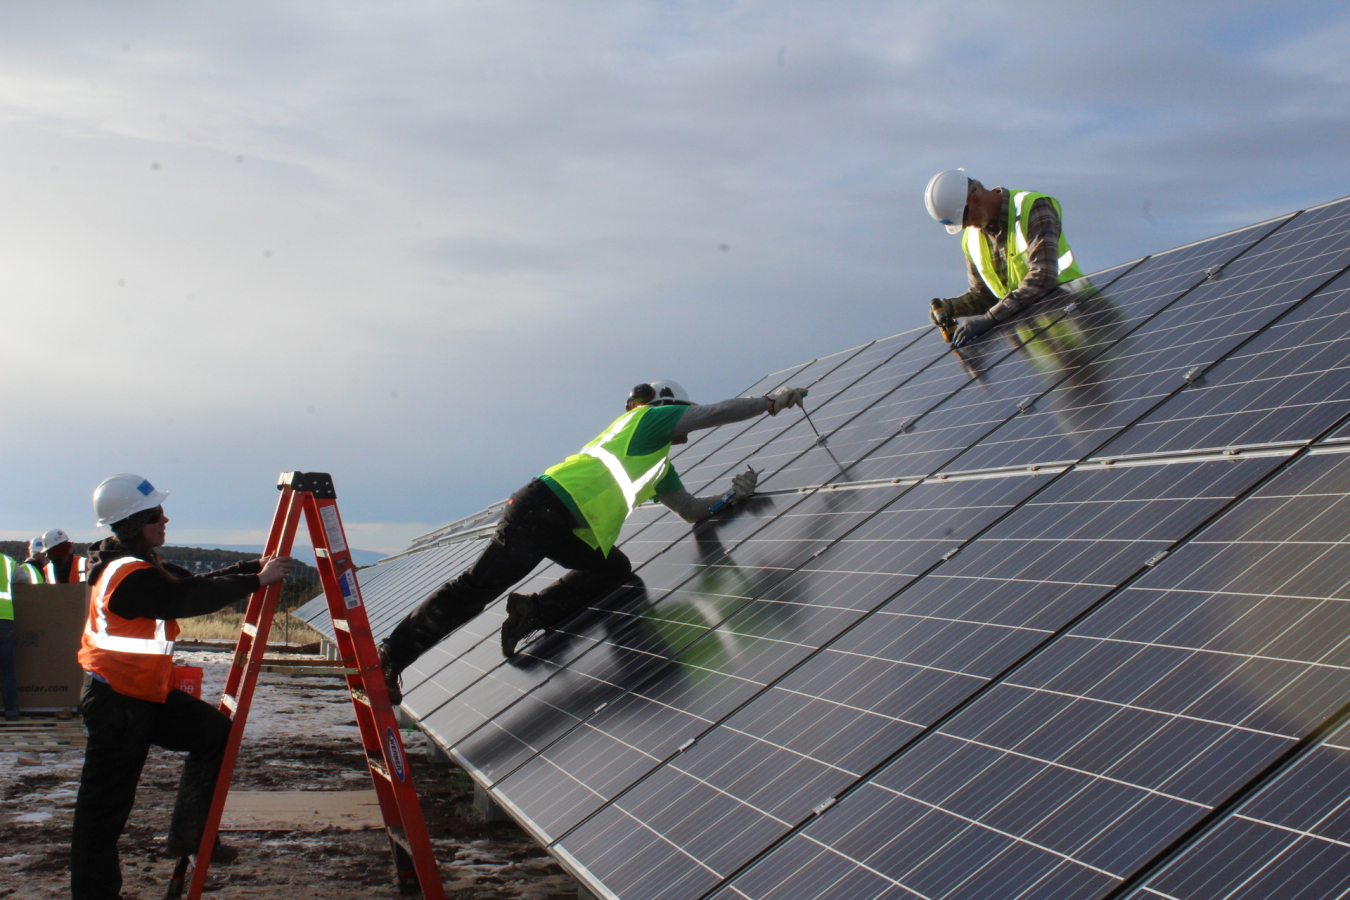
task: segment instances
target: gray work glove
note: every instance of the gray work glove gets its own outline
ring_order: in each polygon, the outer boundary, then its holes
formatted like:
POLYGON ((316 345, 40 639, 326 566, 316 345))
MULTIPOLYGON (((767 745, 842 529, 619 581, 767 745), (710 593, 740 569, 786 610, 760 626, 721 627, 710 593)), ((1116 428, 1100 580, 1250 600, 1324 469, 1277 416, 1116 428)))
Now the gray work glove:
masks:
POLYGON ((732 481, 732 487, 733 495, 730 502, 734 504, 742 502, 754 494, 757 486, 757 473, 748 466, 747 471, 733 476, 732 481))
POLYGON ((768 410, 769 414, 776 416, 780 411, 794 406, 801 407, 803 398, 807 395, 807 390, 793 387, 781 387, 765 398, 769 401, 768 410))
POLYGON ((960 319, 952 338, 952 344, 954 348, 963 346, 973 341, 997 324, 989 315, 988 314, 960 319))

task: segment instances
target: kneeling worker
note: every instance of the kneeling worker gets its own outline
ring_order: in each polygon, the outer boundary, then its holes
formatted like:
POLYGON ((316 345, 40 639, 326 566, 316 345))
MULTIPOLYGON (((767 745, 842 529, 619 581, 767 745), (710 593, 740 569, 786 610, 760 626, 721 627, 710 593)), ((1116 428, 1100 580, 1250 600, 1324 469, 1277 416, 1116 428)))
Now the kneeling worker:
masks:
MULTIPOLYGON (((691 523, 709 517, 720 498, 695 498, 685 490, 668 458, 672 443, 685 443, 688 433, 801 406, 804 390, 784 387, 767 396, 732 399, 709 405, 693 405, 680 385, 669 381, 637 385, 629 395, 625 413, 592 442, 512 495, 491 541, 471 568, 441 587, 398 625, 380 647, 380 657, 392 704, 401 702, 400 673, 444 637, 479 614, 501 592, 529 574, 544 557, 573 570, 536 595, 509 594, 506 619, 501 630, 501 649, 506 658, 515 654, 517 645, 532 633, 552 628, 617 586, 631 573, 630 561, 614 546, 627 515, 639 504, 653 497, 691 523)), ((753 494, 757 476, 751 471, 733 477, 732 503, 753 494)))
MULTIPOLYGON (((79 708, 89 736, 74 813, 71 844, 71 888, 73 900, 117 900, 122 882, 116 846, 132 807, 139 779, 150 745, 188 753, 169 829, 168 850, 172 856, 192 855, 198 849, 229 733, 230 719, 211 705, 173 688, 173 648, 179 629, 176 619, 213 612, 285 577, 293 561, 287 556, 244 562, 200 577, 161 561, 155 549, 165 544, 167 519, 161 505, 167 495, 139 476, 121 473, 104 480, 93 493, 98 526, 111 526, 115 535, 90 548, 90 607, 78 658, 87 675, 79 708)), ((217 842, 212 859, 228 863, 238 852, 217 842)))
POLYGON ((1060 285, 1084 277, 1062 232, 1060 202, 1043 194, 1001 188, 987 189, 978 181, 967 177, 963 168, 941 172, 931 179, 924 194, 929 215, 945 225, 949 234, 961 233, 970 289, 959 297, 931 300, 930 320, 954 347, 961 346, 1030 305, 1054 293, 1060 285))

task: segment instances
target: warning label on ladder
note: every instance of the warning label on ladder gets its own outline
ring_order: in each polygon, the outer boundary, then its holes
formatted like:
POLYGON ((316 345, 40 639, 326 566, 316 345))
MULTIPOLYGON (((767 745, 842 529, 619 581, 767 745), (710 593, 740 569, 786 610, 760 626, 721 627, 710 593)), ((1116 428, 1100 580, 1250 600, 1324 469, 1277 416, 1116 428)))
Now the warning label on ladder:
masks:
POLYGON ((337 553, 347 550, 347 546, 344 541, 338 517, 336 506, 331 505, 321 507, 320 512, 324 530, 328 541, 330 552, 337 553))

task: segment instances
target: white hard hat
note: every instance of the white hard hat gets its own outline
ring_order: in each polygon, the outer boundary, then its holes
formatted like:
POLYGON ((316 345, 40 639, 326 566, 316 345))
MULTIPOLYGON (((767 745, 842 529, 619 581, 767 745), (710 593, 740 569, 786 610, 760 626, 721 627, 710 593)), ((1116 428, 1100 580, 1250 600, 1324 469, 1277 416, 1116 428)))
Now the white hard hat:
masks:
POLYGON ((941 172, 934 176, 928 184, 925 193, 925 204, 931 216, 946 226, 947 231, 953 235, 962 231, 970 180, 966 175, 964 169, 955 169, 941 172))
POLYGON ((59 528, 48 530, 39 540, 45 552, 59 545, 70 541, 68 534, 59 528))
POLYGON ((99 484, 93 495, 93 504, 99 526, 108 526, 138 512, 158 507, 168 497, 168 492, 159 491, 147 480, 138 475, 126 473, 111 476, 99 484))
POLYGON ((38 535, 29 541, 29 556, 35 556, 45 552, 44 535, 38 535))
POLYGON ((655 406, 676 405, 693 405, 684 388, 675 381, 665 380, 649 382, 654 394, 654 398, 649 405, 655 406))

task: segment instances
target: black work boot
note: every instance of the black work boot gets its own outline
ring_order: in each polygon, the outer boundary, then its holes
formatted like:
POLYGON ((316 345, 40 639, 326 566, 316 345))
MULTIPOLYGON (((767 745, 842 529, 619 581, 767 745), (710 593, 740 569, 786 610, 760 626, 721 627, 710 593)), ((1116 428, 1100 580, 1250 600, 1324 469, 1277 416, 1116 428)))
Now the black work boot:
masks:
POLYGON ((508 658, 515 655, 517 646, 535 632, 541 630, 534 597, 511 592, 507 599, 507 617, 501 628, 501 643, 503 655, 508 658))
MULTIPOLYGON (((171 835, 166 842, 165 854, 172 858, 195 855, 200 847, 200 832, 196 838, 182 838, 171 835)), ((217 834, 211 858, 211 863, 227 865, 236 861, 239 855, 238 848, 223 843, 217 834)))
POLYGON ((947 343, 951 343, 957 324, 956 318, 946 301, 935 297, 931 302, 930 320, 938 329, 947 343))
POLYGON ((398 707, 402 702, 401 680, 401 674, 395 667, 387 651, 386 645, 382 643, 378 651, 378 656, 386 688, 391 706, 398 707))

